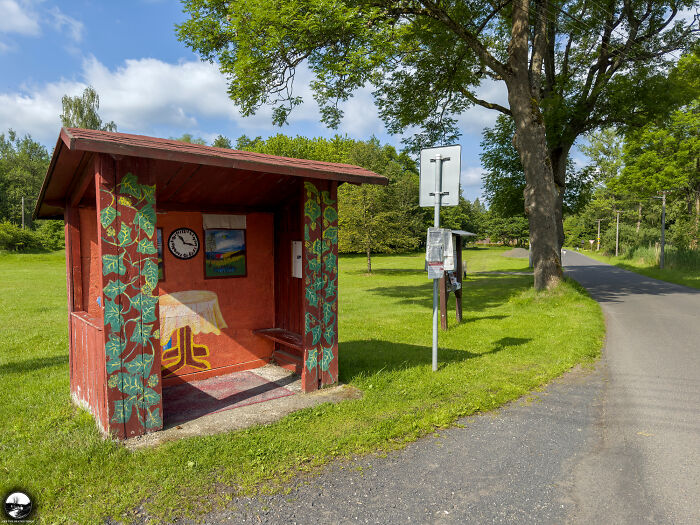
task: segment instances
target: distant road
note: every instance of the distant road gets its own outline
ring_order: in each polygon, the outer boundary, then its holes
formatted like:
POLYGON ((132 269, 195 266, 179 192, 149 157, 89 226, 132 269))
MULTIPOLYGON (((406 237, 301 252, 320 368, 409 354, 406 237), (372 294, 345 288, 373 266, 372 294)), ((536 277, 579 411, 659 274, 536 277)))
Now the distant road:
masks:
POLYGON ((367 457, 351 464, 334 463, 320 475, 298 483, 289 494, 232 501, 237 510, 218 512, 202 518, 209 523, 371 523, 382 524, 465 523, 685 524, 700 524, 700 291, 655 280, 601 263, 569 251, 564 256, 565 271, 587 288, 604 309, 608 331, 604 357, 594 371, 577 371, 569 373, 532 398, 515 402, 498 411, 462 419, 463 427, 439 432, 439 438, 427 437, 385 457, 367 457))

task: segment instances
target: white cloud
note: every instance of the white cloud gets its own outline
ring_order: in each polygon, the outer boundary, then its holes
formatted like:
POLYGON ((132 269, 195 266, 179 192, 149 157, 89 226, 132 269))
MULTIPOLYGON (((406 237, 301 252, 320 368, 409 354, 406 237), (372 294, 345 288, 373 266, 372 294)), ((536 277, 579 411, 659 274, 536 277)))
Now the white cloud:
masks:
POLYGON ((84 28, 84 24, 81 22, 61 12, 57 6, 48 11, 48 16, 47 20, 60 32, 65 26, 66 31, 73 41, 80 42, 82 39, 84 28))
POLYGON ((28 2, 19 2, 16 0, 0 0, 0 13, 3 13, 0 17, 0 33, 14 33, 24 35, 38 36, 41 32, 37 14, 28 2))
POLYGON ((481 167, 467 166, 463 167, 460 175, 460 182, 463 187, 474 186, 481 186, 482 182, 482 176, 484 172, 481 167))

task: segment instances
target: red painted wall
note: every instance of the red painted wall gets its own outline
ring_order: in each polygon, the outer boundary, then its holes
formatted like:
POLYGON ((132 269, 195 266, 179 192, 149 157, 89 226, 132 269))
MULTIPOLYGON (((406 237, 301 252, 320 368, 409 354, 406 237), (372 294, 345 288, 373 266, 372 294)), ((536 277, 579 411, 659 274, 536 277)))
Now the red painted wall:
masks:
POLYGON ((95 208, 79 208, 80 228, 80 244, 82 279, 82 311, 87 311, 90 315, 102 318, 102 308, 98 305, 97 300, 102 294, 101 286, 102 280, 102 266, 97 239, 97 217, 95 208))
POLYGON ((158 295, 191 290, 204 290, 216 293, 221 313, 228 327, 223 329, 220 335, 208 334, 193 335, 195 344, 208 346, 209 354, 206 359, 211 365, 210 370, 200 371, 188 366, 175 373, 176 377, 164 378, 162 384, 166 385, 183 380, 189 381, 235 371, 257 367, 269 361, 273 350, 273 343, 253 334, 253 330, 273 327, 275 314, 274 279, 274 218, 272 213, 251 213, 247 215, 246 240, 247 262, 247 276, 239 277, 204 279, 204 234, 201 212, 168 212, 157 214, 157 227, 162 228, 164 248, 163 252, 165 280, 159 282, 158 295), (185 226, 197 232, 200 242, 200 251, 194 258, 183 261, 172 255, 166 245, 171 231, 185 226))

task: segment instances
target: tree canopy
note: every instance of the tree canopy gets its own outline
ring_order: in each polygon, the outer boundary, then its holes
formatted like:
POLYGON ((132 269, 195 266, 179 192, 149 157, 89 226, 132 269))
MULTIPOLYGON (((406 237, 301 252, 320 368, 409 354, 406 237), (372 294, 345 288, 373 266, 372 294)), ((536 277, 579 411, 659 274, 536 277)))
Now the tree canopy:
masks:
POLYGON ((512 116, 516 128, 515 143, 526 176, 525 211, 529 220, 535 270, 535 288, 555 285, 561 278, 559 249, 563 241, 562 214, 568 154, 577 136, 605 125, 636 126, 674 104, 666 89, 672 80, 667 74, 674 52, 693 44, 698 27, 674 20, 680 9, 694 6, 694 0, 612 0, 606 3, 575 0, 487 0, 442 2, 433 0, 291 0, 281 3, 274 0, 184 0, 188 20, 178 27, 178 37, 207 60, 218 61, 221 70, 229 79, 229 95, 247 116, 263 105, 272 105, 274 123, 285 123, 291 111, 303 101, 292 84, 302 64, 312 73, 311 87, 325 123, 337 127, 342 117, 341 104, 363 85, 374 85, 375 101, 390 132, 397 133, 419 128, 408 144, 414 148, 457 139, 459 115, 475 104, 512 116), (504 81, 508 92, 507 106, 480 98, 477 88, 487 81, 504 81))
POLYGON ((81 95, 72 97, 65 95, 62 98, 62 114, 60 115, 62 126, 116 132, 117 128, 116 124, 112 121, 104 123, 98 113, 99 107, 99 96, 93 87, 88 86, 81 95))

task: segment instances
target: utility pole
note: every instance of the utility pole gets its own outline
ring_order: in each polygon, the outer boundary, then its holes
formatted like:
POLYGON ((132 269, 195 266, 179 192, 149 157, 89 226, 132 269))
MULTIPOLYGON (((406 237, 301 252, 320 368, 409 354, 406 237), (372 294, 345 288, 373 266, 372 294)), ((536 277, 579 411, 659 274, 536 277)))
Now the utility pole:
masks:
POLYGON ((666 202, 666 198, 667 190, 662 190, 662 210, 661 233, 661 245, 660 258, 659 265, 660 269, 664 269, 665 243, 665 224, 666 202))
POLYGON ((599 251, 600 247, 600 224, 603 219, 597 219, 597 227, 598 225, 597 234, 597 246, 596 251, 599 251))
POLYGON ((619 222, 620 212, 619 210, 615 213, 617 213, 616 234, 616 244, 615 255, 617 258, 619 251, 619 222))
POLYGON ((23 196, 21 200, 22 218, 22 229, 26 228, 25 227, 25 200, 23 196))

